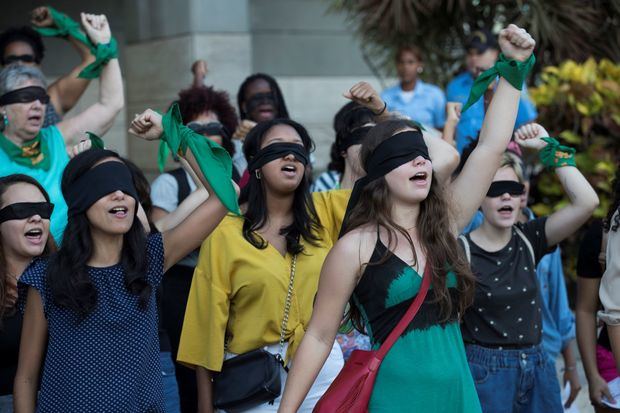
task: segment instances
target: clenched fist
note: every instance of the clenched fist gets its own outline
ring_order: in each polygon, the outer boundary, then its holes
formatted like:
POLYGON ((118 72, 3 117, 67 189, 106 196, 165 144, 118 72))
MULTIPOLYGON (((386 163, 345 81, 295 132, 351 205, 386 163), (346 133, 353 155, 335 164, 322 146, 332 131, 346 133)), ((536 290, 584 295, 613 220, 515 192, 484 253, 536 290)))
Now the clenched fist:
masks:
POLYGON ((129 130, 130 133, 140 138, 147 140, 159 140, 163 132, 162 121, 162 116, 158 113, 150 109, 146 109, 143 113, 136 115, 136 116, 131 123, 129 130))
POLYGON ((500 31, 499 36, 499 44, 502 52, 507 58, 523 62, 527 60, 533 52, 536 42, 528 32, 524 29, 521 28, 511 23, 508 27, 500 31))

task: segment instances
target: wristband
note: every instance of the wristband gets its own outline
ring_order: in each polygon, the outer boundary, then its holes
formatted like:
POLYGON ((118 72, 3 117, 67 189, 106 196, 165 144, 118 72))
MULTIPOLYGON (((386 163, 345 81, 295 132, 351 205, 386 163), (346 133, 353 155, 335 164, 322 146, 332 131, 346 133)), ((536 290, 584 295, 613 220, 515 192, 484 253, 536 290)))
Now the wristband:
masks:
POLYGON ((535 58, 533 54, 524 62, 513 60, 509 60, 500 52, 499 58, 495 65, 478 76, 475 80, 471 90, 467 101, 462 109, 462 113, 479 100, 492 82, 499 76, 503 77, 514 87, 521 91, 526 77, 533 66, 535 62, 535 58))
POLYGON ((109 43, 95 45, 81 29, 79 23, 64 14, 51 7, 47 7, 54 21, 55 27, 34 27, 35 30, 43 36, 50 37, 72 37, 79 41, 88 47, 96 60, 81 71, 78 77, 88 79, 93 79, 99 77, 104 66, 112 59, 118 57, 118 46, 115 39, 111 38, 109 43))
POLYGON ((90 49, 92 50, 93 44, 84 32, 80 28, 80 24, 65 14, 58 11, 51 7, 47 7, 50 13, 56 27, 33 27, 33 29, 43 36, 48 37, 72 37, 84 44, 90 49))
MULTIPOLYGON (((229 211, 235 214, 240 214, 237 195, 232 183, 232 161, 229 154, 224 148, 194 131, 182 124, 182 120, 178 104, 175 103, 162 118, 162 126, 164 131, 161 138, 172 152, 185 154, 189 148, 193 154, 200 169, 215 194, 229 211)), ((160 146, 160 156, 162 151, 160 146)), ((161 166, 161 157, 159 161, 161 166)))
POLYGON ((118 46, 116 40, 112 37, 109 43, 105 44, 99 44, 90 50, 95 57, 95 61, 83 69, 78 76, 79 78, 92 79, 100 77, 101 72, 110 60, 118 57, 118 46))
POLYGON ((567 146, 561 145, 557 139, 550 137, 545 137, 541 139, 548 144, 539 152, 539 159, 545 168, 552 169, 565 166, 576 166, 575 159, 575 149, 567 146))

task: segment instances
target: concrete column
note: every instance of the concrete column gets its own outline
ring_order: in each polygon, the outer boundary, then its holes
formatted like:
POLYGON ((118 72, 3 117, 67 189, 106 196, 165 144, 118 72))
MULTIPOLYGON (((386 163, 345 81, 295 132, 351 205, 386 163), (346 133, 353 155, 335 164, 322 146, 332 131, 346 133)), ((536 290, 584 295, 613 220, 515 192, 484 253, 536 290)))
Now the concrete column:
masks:
MULTIPOLYGON (((230 92, 233 105, 238 84, 251 72, 251 49, 246 0, 184 0, 172 2, 165 0, 139 0, 127 3, 125 12, 127 32, 127 44, 125 48, 125 74, 127 86, 127 120, 131 119, 135 114, 149 107, 164 112, 176 98, 179 91, 190 86, 192 79, 190 68, 195 59, 205 59, 210 69, 205 83, 230 92)), ((147 172, 156 173, 157 144, 127 137, 129 157, 147 172)))

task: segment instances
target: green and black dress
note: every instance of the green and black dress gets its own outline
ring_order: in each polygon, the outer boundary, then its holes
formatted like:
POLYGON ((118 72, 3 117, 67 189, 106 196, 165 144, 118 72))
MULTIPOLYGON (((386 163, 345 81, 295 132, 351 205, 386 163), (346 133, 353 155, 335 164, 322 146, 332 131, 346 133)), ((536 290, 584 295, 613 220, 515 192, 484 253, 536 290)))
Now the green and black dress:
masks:
MULTIPOLYGON (((431 284, 426 298, 415 318, 390 350, 381 365, 368 409, 371 413, 388 412, 478 413, 481 409, 465 354, 456 309, 449 322, 439 323, 439 305, 434 302, 434 292, 431 284)), ((383 263, 377 264, 388 251, 378 236, 370 262, 353 294, 353 300, 359 310, 374 349, 378 349, 406 312, 421 287, 422 276, 392 253, 383 263)), ((457 281, 454 272, 448 272, 448 284, 452 297, 457 297, 456 287, 457 281)))

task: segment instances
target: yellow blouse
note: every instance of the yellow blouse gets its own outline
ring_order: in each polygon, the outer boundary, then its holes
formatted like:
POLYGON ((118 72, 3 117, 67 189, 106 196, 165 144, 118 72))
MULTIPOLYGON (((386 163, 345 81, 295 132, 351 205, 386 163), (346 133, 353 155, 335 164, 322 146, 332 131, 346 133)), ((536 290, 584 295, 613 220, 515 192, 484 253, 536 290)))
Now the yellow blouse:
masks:
MULTIPOLYGON (((291 255, 282 256, 271 244, 264 249, 258 249, 245 240, 242 233, 243 218, 229 214, 203 243, 190 290, 178 352, 178 361, 186 364, 201 366, 213 371, 220 371, 224 358, 224 344, 227 339, 227 351, 238 355, 279 341, 286 297, 290 280, 291 255)), ((314 204, 323 228, 319 235, 321 239, 319 247, 303 241, 304 253, 298 255, 290 312, 285 336, 289 344, 286 356, 290 360, 300 342, 310 319, 322 264, 327 254, 337 239, 350 194, 349 190, 313 193, 314 204)))

